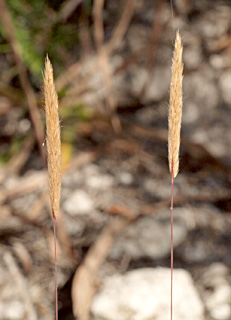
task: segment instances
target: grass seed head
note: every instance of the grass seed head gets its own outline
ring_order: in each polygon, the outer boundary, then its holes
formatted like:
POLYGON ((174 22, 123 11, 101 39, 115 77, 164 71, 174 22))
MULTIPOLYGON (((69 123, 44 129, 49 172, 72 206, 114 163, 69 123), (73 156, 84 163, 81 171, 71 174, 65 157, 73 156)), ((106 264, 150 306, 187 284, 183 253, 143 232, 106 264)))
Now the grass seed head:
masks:
POLYGON ((51 205, 52 213, 55 218, 59 210, 60 197, 61 183, 61 148, 60 131, 60 127, 58 109, 58 97, 55 89, 53 77, 53 69, 50 61, 47 55, 45 62, 45 68, 43 76, 44 82, 45 111, 46 119, 46 142, 48 157, 48 166, 49 184, 51 205))
POLYGON ((183 49, 182 44, 181 37, 178 30, 176 36, 175 45, 172 64, 172 75, 170 89, 170 93, 169 116, 168 121, 169 125, 168 138, 168 151, 169 169, 171 174, 174 178, 177 176, 179 169, 179 159, 180 137, 181 126, 182 112, 182 86, 183 68, 182 55, 183 49))

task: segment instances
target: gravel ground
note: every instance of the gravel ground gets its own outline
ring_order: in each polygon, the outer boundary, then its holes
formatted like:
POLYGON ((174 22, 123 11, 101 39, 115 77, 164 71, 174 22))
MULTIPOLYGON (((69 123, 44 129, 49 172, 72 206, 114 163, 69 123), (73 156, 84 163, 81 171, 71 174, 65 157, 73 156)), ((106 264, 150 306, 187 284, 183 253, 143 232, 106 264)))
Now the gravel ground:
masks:
MULTIPOLYGON (((231 6, 229 1, 194 1, 178 0, 173 3, 174 15, 172 20, 171 7, 165 2, 160 10, 161 31, 155 48, 155 62, 150 65, 147 57, 150 53, 146 47, 145 54, 140 53, 136 61, 113 77, 114 90, 118 99, 118 113, 124 131, 117 135, 104 117, 92 120, 86 126, 76 146, 76 153, 69 169, 63 176, 62 187, 61 211, 58 223, 58 274, 60 319, 73 319, 72 306, 79 302, 71 301, 71 287, 74 275, 106 228, 116 221, 129 221, 113 240, 95 273, 97 280, 92 307, 92 320, 114 320, 115 313, 111 316, 105 313, 105 305, 113 303, 104 292, 119 283, 118 290, 112 294, 116 312, 121 309, 119 294, 120 289, 131 298, 127 304, 130 308, 126 316, 123 309, 116 320, 136 320, 163 319, 161 313, 143 314, 140 310, 147 307, 141 304, 132 309, 134 286, 121 289, 121 285, 137 274, 137 289, 144 284, 139 277, 146 270, 148 274, 160 267, 166 272, 170 265, 170 214, 169 210, 171 190, 167 156, 167 122, 172 45, 174 37, 173 26, 181 32, 184 45, 184 77, 183 82, 184 98, 180 172, 175 182, 174 261, 176 272, 183 272, 183 278, 176 276, 176 289, 189 285, 196 297, 188 308, 198 307, 194 318, 206 320, 231 320, 231 260, 230 249, 231 245, 230 148, 231 142, 230 127, 231 105, 231 6)), ((49 320, 54 318, 53 242, 46 177, 39 167, 37 157, 32 157, 21 175, 1 173, 0 257, 0 320, 11 320, 34 319, 49 320)), ((158 18, 150 1, 138 0, 135 13, 127 33, 119 48, 109 61, 113 71, 131 55, 144 47, 149 40, 152 21, 158 18)), ((91 90, 82 96, 83 101, 93 104, 104 99, 105 93, 102 89, 96 72, 91 77, 89 86, 91 90)), ((17 123, 17 112, 6 114, 1 131, 7 132, 10 122, 17 123)), ((161 300, 168 290, 158 291, 158 283, 150 281, 157 288, 149 293, 155 295, 155 302, 158 307, 158 295, 161 300)), ((114 1, 107 1, 107 9, 110 14, 105 16, 106 22, 116 11, 114 1)), ((192 319, 183 312, 179 314, 176 306, 177 320, 192 319)), ((110 35, 111 25, 107 23, 106 32, 110 35)), ((86 288, 82 287, 84 297, 86 288)), ((184 297, 179 300, 184 304, 184 297)))

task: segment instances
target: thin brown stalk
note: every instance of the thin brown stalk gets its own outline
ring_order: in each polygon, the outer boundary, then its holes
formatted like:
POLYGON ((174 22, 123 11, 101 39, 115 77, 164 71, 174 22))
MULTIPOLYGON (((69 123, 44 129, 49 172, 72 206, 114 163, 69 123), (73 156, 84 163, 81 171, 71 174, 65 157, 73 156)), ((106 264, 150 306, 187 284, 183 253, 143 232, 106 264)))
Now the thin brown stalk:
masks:
POLYGON ((100 51, 103 45, 104 37, 103 17, 103 14, 104 0, 94 0, 93 8, 94 26, 94 36, 95 42, 97 49, 97 51, 100 51))
POLYGON ((97 48, 98 56, 98 60, 99 66, 103 73, 104 80, 105 86, 107 93, 107 99, 106 99, 110 115, 111 121, 113 128, 117 133, 121 131, 121 124, 116 112, 117 101, 116 100, 113 88, 112 75, 108 59, 108 55, 103 45, 104 37, 103 18, 103 14, 104 0, 95 0, 93 8, 94 24, 94 35, 95 43, 97 48))
POLYGON ((51 206, 53 218, 54 240, 55 262, 55 285, 56 307, 56 320, 58 320, 58 302, 57 279, 57 266, 56 243, 56 217, 58 213, 59 209, 60 200, 61 182, 61 148, 60 131, 60 127, 58 109, 58 97, 55 88, 53 78, 53 70, 52 66, 48 57, 47 56, 45 61, 44 80, 45 107, 46 121, 46 133, 47 135, 46 140, 48 156, 48 167, 49 183, 51 206))
POLYGON ((179 32, 177 32, 176 36, 174 53, 173 57, 172 68, 172 76, 170 88, 169 122, 168 145, 168 151, 169 167, 171 175, 171 235, 171 287, 170 298, 171 302, 170 309, 170 319, 172 320, 173 314, 173 264, 174 260, 173 253, 173 215, 174 195, 174 179, 177 175, 179 170, 179 158, 180 136, 181 127, 182 109, 182 84, 183 70, 182 53, 183 49, 181 39, 179 32))
POLYGON ((104 49, 102 48, 101 52, 99 54, 99 65, 102 71, 103 71, 105 87, 107 92, 107 104, 110 115, 111 121, 113 128, 117 133, 121 132, 122 129, 120 121, 116 113, 117 104, 117 100, 114 91, 112 79, 112 74, 109 63, 107 55, 104 49))
POLYGON ((30 155, 31 154, 31 150, 32 148, 35 143, 35 136, 30 134, 29 137, 26 138, 19 152, 18 152, 13 156, 9 162, 7 171, 11 173, 18 174, 23 166, 24 166, 30 155))
POLYGON ((111 55, 121 42, 127 30, 134 13, 135 7, 135 0, 127 0, 124 6, 124 9, 120 19, 116 27, 113 32, 112 36, 109 42, 105 45, 105 49, 106 49, 108 55, 111 55))
POLYGON ((82 59, 83 59, 93 53, 93 48, 90 30, 89 21, 89 11, 87 3, 83 1, 82 6, 81 12, 79 20, 79 34, 80 44, 83 50, 83 51, 81 54, 82 59))
POLYGON ((146 67, 148 71, 148 81, 146 81, 140 93, 141 97, 145 97, 147 89, 151 79, 151 77, 153 77, 156 60, 156 58, 158 43, 161 33, 163 25, 162 21, 163 21, 162 17, 163 13, 163 8, 164 2, 161 0, 157 0, 156 3, 153 14, 154 17, 150 34, 149 38, 147 54, 146 67))
POLYGON ((35 134, 43 161, 45 162, 46 158, 44 149, 42 145, 44 140, 43 127, 40 114, 38 108, 36 100, 35 94, 28 78, 26 69, 23 62, 21 55, 21 48, 19 43, 15 35, 15 29, 11 18, 4 0, 0 0, 0 17, 5 28, 5 31, 14 53, 15 61, 18 69, 20 82, 25 93, 27 101, 32 122, 35 130, 35 134))
POLYGON ((58 15, 56 22, 62 22, 62 23, 66 22, 66 21, 76 9, 78 5, 83 1, 81 0, 67 0, 62 3, 61 8, 58 15))
POLYGON ((170 319, 172 320, 173 312, 173 270, 174 264, 173 266, 174 260, 173 243, 173 214, 174 196, 174 177, 172 174, 171 185, 171 208, 170 206, 171 213, 171 250, 170 248, 171 254, 171 281, 170 298, 170 319))

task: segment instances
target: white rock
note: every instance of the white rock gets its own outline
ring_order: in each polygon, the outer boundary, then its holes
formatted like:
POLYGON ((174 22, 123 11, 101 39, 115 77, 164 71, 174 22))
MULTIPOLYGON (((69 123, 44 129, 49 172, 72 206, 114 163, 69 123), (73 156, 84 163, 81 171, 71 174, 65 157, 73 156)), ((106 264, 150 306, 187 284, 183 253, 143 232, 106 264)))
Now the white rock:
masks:
POLYGON ((216 288, 214 292, 208 300, 207 304, 209 305, 207 306, 212 306, 220 305, 229 301, 231 301, 231 289, 229 285, 228 284, 224 284, 217 287, 216 288))
POLYGON ((0 311, 1 319, 19 320, 24 319, 25 315, 25 309, 22 302, 18 301, 11 301, 7 302, 0 302, 0 311))
POLYGON ((231 290, 229 280, 228 282, 229 276, 229 268, 225 265, 221 263, 213 263, 210 267, 206 268, 200 282, 205 288, 209 287, 210 289, 205 296, 204 301, 205 299, 205 304, 213 320, 231 320, 231 308, 230 304, 231 298, 231 290))
POLYGON ((69 214, 73 216, 81 214, 85 214, 93 210, 94 206, 93 207, 93 202, 89 196, 85 191, 81 190, 77 190, 72 193, 63 204, 64 210, 69 214))
POLYGON ((229 269, 225 264, 218 262, 210 265, 206 270, 203 275, 203 281, 205 284, 205 286, 214 287, 222 285, 227 283, 226 277, 227 278, 229 274, 229 269))
POLYGON ((113 177, 109 175, 94 175, 96 176, 92 176, 87 179, 87 183, 86 181, 88 187, 101 190, 105 190, 109 188, 113 185, 113 177))
POLYGON ((129 184, 133 183, 134 179, 132 175, 128 172, 123 172, 125 171, 121 172, 118 174, 118 178, 119 182, 125 185, 131 185, 129 184))
MULTIPOLYGON (((128 272, 124 275, 115 275, 106 279, 100 292, 94 298, 92 306, 93 320, 148 320, 152 319, 159 320, 169 320, 170 316, 170 269, 164 268, 157 268, 155 269, 140 269, 128 272)), ((203 305, 195 288, 190 274, 184 270, 179 269, 174 271, 174 293, 173 318, 179 320, 203 320, 203 305)))
POLYGON ((213 318, 213 319, 218 320, 229 320, 231 316, 231 306, 227 304, 221 304, 223 305, 218 305, 214 308, 212 309, 211 314, 213 318))

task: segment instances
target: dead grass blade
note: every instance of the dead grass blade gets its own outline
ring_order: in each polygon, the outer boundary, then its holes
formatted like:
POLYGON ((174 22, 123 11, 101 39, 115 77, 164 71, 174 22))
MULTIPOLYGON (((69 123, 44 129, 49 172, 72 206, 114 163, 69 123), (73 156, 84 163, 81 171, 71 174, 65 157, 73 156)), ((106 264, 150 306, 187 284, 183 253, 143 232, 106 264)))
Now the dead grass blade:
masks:
POLYGON ((17 257, 23 269, 26 274, 30 272, 32 270, 33 266, 33 261, 31 255, 28 250, 24 244, 18 241, 14 241, 12 245, 12 250, 13 248, 14 253, 17 257))
POLYGON ((0 204, 1 204, 10 199, 26 193, 31 192, 35 190, 40 190, 45 187, 46 181, 46 177, 47 173, 45 172, 38 172, 40 173, 35 173, 32 175, 28 177, 26 177, 22 179, 14 186, 8 189, 1 191, 0 196, 0 204))
POLYGON ((35 142, 35 139, 32 133, 26 139, 21 148, 19 152, 12 157, 8 165, 7 170, 7 171, 16 175, 17 175, 25 164, 29 157, 32 149, 35 142))
POLYGON ((49 203, 49 198, 48 189, 47 191, 45 187, 45 191, 44 188, 42 193, 31 208, 29 210, 27 213, 28 218, 32 220, 36 220, 39 216, 42 210, 45 206, 45 205, 49 203))
POLYGON ((111 120, 112 125, 115 132, 117 133, 121 132, 122 129, 120 121, 116 113, 117 106, 117 102, 113 87, 112 74, 108 60, 107 54, 106 53, 104 49, 102 49, 99 54, 99 64, 100 68, 103 72, 104 77, 104 81, 107 94, 106 97, 107 104, 111 120))

